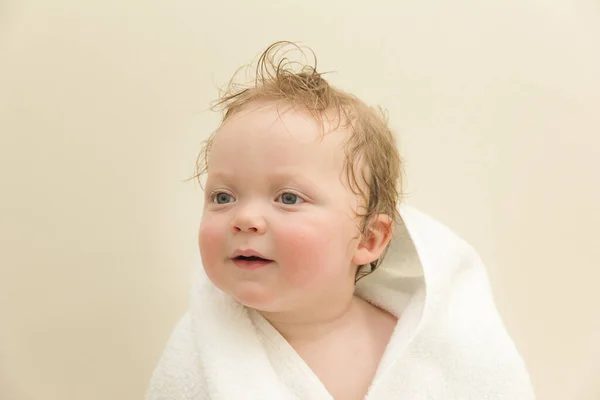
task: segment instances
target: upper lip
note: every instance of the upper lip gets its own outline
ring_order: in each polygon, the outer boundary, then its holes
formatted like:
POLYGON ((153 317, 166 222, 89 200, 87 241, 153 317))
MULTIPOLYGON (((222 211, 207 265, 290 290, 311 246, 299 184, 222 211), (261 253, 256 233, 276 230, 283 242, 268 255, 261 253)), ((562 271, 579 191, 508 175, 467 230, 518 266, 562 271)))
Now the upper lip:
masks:
POLYGON ((242 257, 255 257, 267 260, 269 259, 267 258, 258 252, 254 250, 250 249, 245 249, 247 250, 237 250, 232 254, 231 258, 242 257))

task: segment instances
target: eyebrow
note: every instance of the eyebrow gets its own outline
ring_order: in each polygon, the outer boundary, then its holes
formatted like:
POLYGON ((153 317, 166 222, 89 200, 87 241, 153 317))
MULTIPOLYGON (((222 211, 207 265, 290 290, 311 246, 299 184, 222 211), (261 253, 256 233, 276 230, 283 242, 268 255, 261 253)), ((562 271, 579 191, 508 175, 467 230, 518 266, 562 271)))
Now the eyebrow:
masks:
POLYGON ((271 172, 269 175, 274 178, 281 180, 287 180, 305 182, 311 182, 305 175, 297 172, 292 172, 283 170, 277 171, 278 170, 271 172))
MULTIPOLYGON (((315 189, 314 183, 303 174, 301 173, 284 170, 278 170, 269 172, 268 177, 269 180, 273 180, 281 182, 289 182, 307 187, 307 189, 315 189)), ((219 171, 213 173, 209 175, 212 180, 217 180, 222 181, 229 182, 237 178, 237 174, 235 172, 223 171, 219 171)))

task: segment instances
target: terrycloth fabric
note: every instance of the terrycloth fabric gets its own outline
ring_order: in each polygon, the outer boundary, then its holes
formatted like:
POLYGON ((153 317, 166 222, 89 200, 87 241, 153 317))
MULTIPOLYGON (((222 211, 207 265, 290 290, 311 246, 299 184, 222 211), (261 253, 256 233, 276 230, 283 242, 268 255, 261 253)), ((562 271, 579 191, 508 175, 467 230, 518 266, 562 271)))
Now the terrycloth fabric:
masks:
MULTIPOLYGON (((523 361, 506 331, 496 310, 484 266, 474 250, 444 226, 412 208, 402 207, 400 211, 402 217, 396 229, 388 254, 379 269, 358 283, 356 291, 359 296, 399 317, 399 321, 386 350, 366 399, 371 400, 407 399, 415 400, 484 399, 535 399, 523 361)), ((285 340, 257 311, 247 309, 212 286, 200 269, 194 275, 190 308, 175 329, 150 383, 146 400, 247 400, 258 399, 289 400, 293 399, 333 400, 324 386, 285 340)))

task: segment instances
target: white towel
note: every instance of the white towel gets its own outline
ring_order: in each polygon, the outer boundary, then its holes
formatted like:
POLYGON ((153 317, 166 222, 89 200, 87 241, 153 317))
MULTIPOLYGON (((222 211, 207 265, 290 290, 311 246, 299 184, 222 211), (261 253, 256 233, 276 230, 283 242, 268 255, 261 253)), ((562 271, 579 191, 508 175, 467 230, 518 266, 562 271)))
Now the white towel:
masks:
MULTIPOLYGON (((400 207, 401 220, 398 224, 387 255, 379 269, 359 282, 356 291, 359 296, 399 317, 399 321, 366 397, 370 400, 411 399, 443 400, 454 399, 535 399, 523 361, 505 329, 494 304, 485 268, 476 252, 446 227, 412 208, 400 207)), ((286 399, 332 400, 332 396, 278 332, 255 311, 247 309, 214 287, 201 270, 194 271, 190 309, 175 328, 151 380, 146 400, 217 400, 286 399)))

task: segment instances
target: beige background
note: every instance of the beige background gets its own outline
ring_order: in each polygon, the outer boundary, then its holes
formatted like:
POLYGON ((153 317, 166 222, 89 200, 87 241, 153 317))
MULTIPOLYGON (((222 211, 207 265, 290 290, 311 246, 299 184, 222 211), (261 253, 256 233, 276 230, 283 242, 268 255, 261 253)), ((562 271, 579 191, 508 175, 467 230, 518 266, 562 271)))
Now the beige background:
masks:
POLYGON ((200 189, 187 182, 200 142, 215 127, 219 116, 205 111, 216 90, 241 63, 248 62, 273 40, 299 40, 317 51, 322 69, 338 71, 331 80, 372 103, 387 107, 407 161, 409 202, 451 226, 478 249, 488 265, 500 312, 527 363, 540 400, 600 399, 600 271, 600 4, 596 1, 408 1, 299 1, 71 1, 35 2, 9 1, 0 4, 0 400, 139 399, 170 332, 186 305, 189 269, 198 262, 195 236, 201 209, 200 189))

